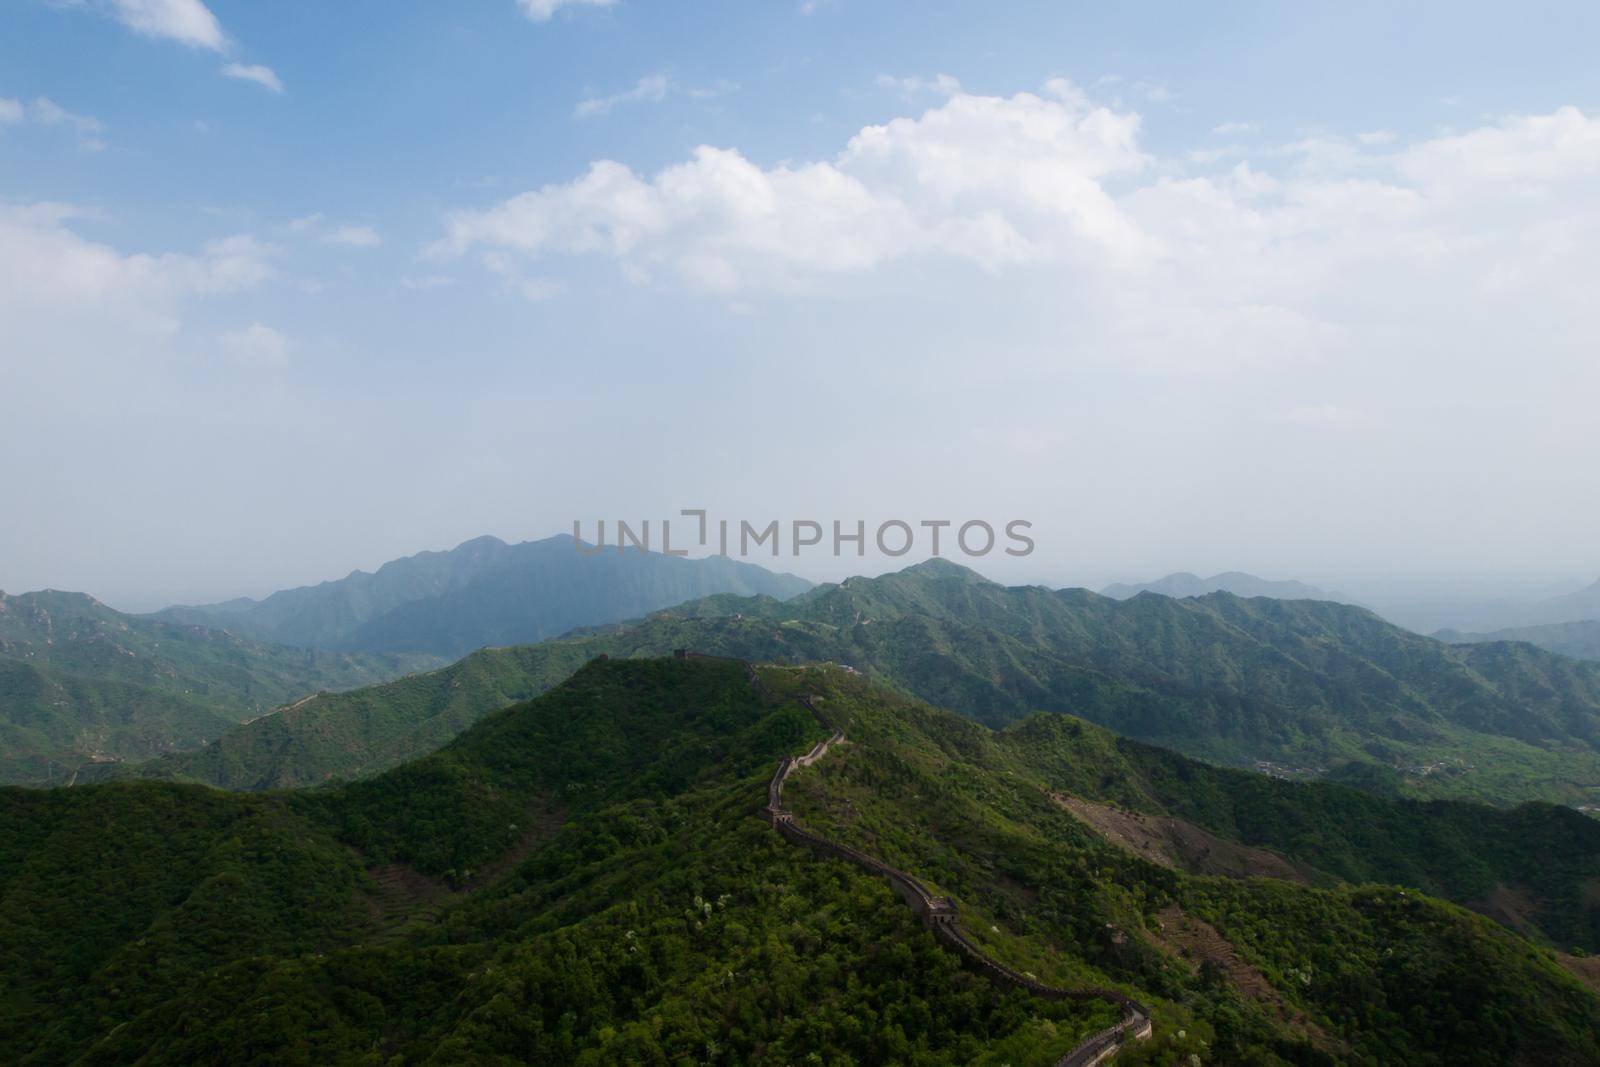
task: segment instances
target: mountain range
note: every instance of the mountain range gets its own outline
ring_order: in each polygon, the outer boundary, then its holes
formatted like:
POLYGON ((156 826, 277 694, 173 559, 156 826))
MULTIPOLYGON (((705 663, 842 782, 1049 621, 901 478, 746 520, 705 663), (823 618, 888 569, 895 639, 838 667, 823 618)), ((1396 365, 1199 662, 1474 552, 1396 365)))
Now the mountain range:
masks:
POLYGON ((1221 573, 1205 578, 1186 572, 1175 572, 1153 582, 1135 584, 1115 583, 1100 590, 1101 595, 1117 599, 1128 599, 1145 592, 1176 598, 1196 597, 1221 592, 1247 598, 1264 597, 1279 599, 1348 602, 1348 598, 1293 580, 1266 580, 1247 573, 1234 571, 1221 573))
POLYGON ((256 642, 220 630, 124 614, 80 593, 44 591, 19 595, 0 594, 0 781, 46 784, 70 782, 77 771, 104 761, 148 759, 163 752, 200 746, 241 722, 319 690, 353 688, 440 664, 432 657, 387 654, 318 652, 256 642))
MULTIPOLYGON (((1599 823, 1541 804, 1506 813, 1471 805, 1387 801, 1339 785, 1290 783, 1198 765, 1062 715, 1027 716, 1000 731, 905 698, 840 667, 762 667, 693 658, 591 661, 546 695, 487 715, 437 752, 352 785, 245 795, 148 780, 44 791, 0 788, 0 1060, 10 1063, 737 1063, 1056 1064, 1117 1018, 1101 991, 1139 1002, 1153 1032, 1122 1049, 1120 1063, 1580 1065, 1600 1062, 1600 1005, 1591 962, 1555 948, 1594 948, 1599 823), (811 751, 781 798, 808 837, 773 832, 769 782, 780 759, 811 751), (912 881, 937 897, 960 931, 937 936, 895 890, 912 881), (1515 906, 1517 931, 1449 902, 1515 906), (1070 991, 1064 999, 1033 995, 1028 984, 1070 991)), ((929 595, 902 578, 899 594, 929 595)))
MULTIPOLYGON (((49 591, 0 597, 0 783, 65 784, 110 772, 118 764, 197 748, 277 708, 292 710, 317 694, 347 690, 434 668, 480 646, 536 640, 581 625, 627 618, 704 594, 729 592, 789 596, 810 587, 807 582, 721 557, 697 560, 631 551, 580 555, 568 537, 510 546, 489 537, 471 541, 448 553, 422 553, 336 582, 208 607, 169 609, 152 616, 125 615, 83 594, 49 591)), ((393 738, 401 758, 424 738, 393 738)), ((429 747, 445 742, 453 731, 426 736, 429 747)), ((457 731, 472 718, 448 719, 457 731)))
POLYGON ((384 564, 372 573, 357 571, 340 580, 277 592, 261 600, 239 599, 216 604, 165 609, 159 617, 211 626, 285 645, 331 650, 427 653, 452 660, 481 647, 534 643, 578 627, 625 619, 719 592, 787 598, 810 588, 809 581, 720 556, 700 559, 610 549, 580 554, 572 537, 561 535, 512 545, 490 536, 476 538, 445 552, 425 552, 384 564))
POLYGON ((1378 791, 1510 803, 1535 798, 1577 805, 1600 803, 1600 668, 1522 644, 1448 645, 1395 627, 1365 609, 1326 602, 1244 599, 1223 593, 1178 600, 1154 595, 1118 601, 1088 591, 1002 586, 954 564, 936 559, 893 574, 824 585, 786 601, 721 595, 528 647, 482 651, 445 670, 349 693, 325 695, 235 729, 203 749, 113 771, 249 789, 302 785, 371 774, 432 750, 468 724, 507 702, 544 692, 593 655, 652 656, 687 647, 771 662, 849 664, 884 685, 997 727, 1039 710, 1072 713, 1123 734, 1221 764, 1257 768, 1285 776, 1346 778, 1378 791))
POLYGON ((1433 602, 1384 604, 1381 609, 1387 618, 1420 632, 1451 631, 1461 633, 1494 633, 1525 630, 1586 621, 1600 621, 1600 580, 1575 591, 1528 601, 1503 599, 1477 603, 1433 602))
POLYGON ((1494 642, 1519 642, 1531 644, 1551 652, 1583 660, 1600 661, 1600 620, 1588 620, 1511 628, 1485 633, 1468 633, 1452 630, 1440 630, 1433 635, 1436 639, 1450 643, 1475 644, 1494 642))

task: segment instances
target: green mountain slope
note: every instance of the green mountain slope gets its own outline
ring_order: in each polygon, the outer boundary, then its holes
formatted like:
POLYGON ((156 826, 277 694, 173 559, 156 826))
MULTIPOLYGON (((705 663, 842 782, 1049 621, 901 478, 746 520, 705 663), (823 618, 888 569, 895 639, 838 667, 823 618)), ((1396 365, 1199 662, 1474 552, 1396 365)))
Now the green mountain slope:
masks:
POLYGON ((245 796, 148 781, 50 791, 0 791, 0 1058, 13 1063, 670 1063, 1050 1064, 1112 1018, 1103 1002, 1053 1002, 992 984, 945 950, 881 877, 789 843, 760 818, 777 758, 805 751, 837 725, 847 738, 790 780, 790 803, 809 825, 893 863, 954 898, 964 926, 991 956, 1060 986, 1120 988, 1151 1006, 1156 1034, 1124 1051, 1120 1063, 1584 1064, 1600 1060, 1600 1003, 1543 951, 1479 917, 1413 891, 1199 877, 1131 855, 1081 823, 1052 797, 1087 772, 1068 745, 1049 753, 956 716, 900 700, 838 670, 765 669, 760 693, 735 663, 616 660, 592 663, 545 697, 492 714, 437 753, 354 786, 245 796), (797 698, 820 695, 825 728, 797 698))
POLYGON ((0 781, 47 784, 69 781, 79 768, 104 760, 145 760, 162 753, 201 745, 241 721, 318 690, 363 686, 438 662, 427 657, 315 652, 253 642, 223 631, 119 613, 82 594, 47 591, 0 598, 0 781))
POLYGON ((387 563, 371 574, 358 571, 341 580, 276 593, 260 601, 238 600, 210 606, 167 609, 162 616, 219 625, 266 640, 305 647, 351 650, 425 652, 452 659, 481 647, 533 643, 573 629, 635 617, 682 602, 719 593, 790 597, 810 587, 804 580, 726 558, 689 559, 634 551, 579 554, 572 539, 564 535, 511 546, 493 537, 479 537, 447 552, 427 552, 387 563))
POLYGON ((1333 782, 1292 782, 1248 772, 1214 767, 1065 716, 1040 714, 1008 728, 994 738, 1011 756, 1063 794, 1097 803, 1098 808, 1068 805, 1112 839, 1134 846, 1166 838, 1178 851, 1159 849, 1175 865, 1202 872, 1234 870, 1221 864, 1230 843, 1267 851, 1244 866, 1310 884, 1383 882, 1414 887, 1479 911, 1543 944, 1586 952, 1600 951, 1600 822, 1567 808, 1537 802, 1502 810, 1468 802, 1386 799, 1333 782), (1198 849, 1184 850, 1186 827, 1208 833, 1198 849))
POLYGON ((529 648, 483 652, 452 669, 496 679, 492 687, 466 684, 447 702, 437 698, 442 681, 410 679, 378 693, 318 698, 287 718, 253 723, 227 735, 205 754, 162 759, 136 773, 236 784, 288 785, 365 774, 418 754, 503 698, 540 693, 592 655, 661 655, 683 646, 766 661, 850 663, 886 685, 997 726, 1040 709, 1075 714, 1123 734, 1216 762, 1305 777, 1328 771, 1357 782, 1379 773, 1410 795, 1467 797, 1499 803, 1538 798, 1568 804, 1600 804, 1600 668, 1523 646, 1451 646, 1393 627, 1364 609, 1320 602, 1241 599, 1224 594, 1184 600, 1144 595, 1120 602, 1082 590, 1002 587, 963 568, 937 561, 874 579, 855 578, 786 600, 719 596, 669 609, 640 621, 572 635, 529 648))
POLYGON ((1581 621, 1512 628, 1485 633, 1469 633, 1453 630, 1442 630, 1432 635, 1435 639, 1453 644, 1472 644, 1506 642, 1526 643, 1564 656, 1592 661, 1600 661, 1600 620, 1581 621))

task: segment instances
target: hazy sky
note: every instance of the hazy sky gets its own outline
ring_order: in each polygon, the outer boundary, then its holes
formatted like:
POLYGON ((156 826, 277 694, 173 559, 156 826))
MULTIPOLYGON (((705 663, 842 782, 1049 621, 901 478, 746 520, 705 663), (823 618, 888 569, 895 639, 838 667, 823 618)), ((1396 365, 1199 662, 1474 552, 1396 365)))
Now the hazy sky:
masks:
MULTIPOLYGON (((1600 571, 1600 82, 1595 4, 1136 4, 479 0, 456 4, 306 0, 9 0, 0 24, 0 589, 75 588, 130 608, 272 590, 492 532, 511 541, 701 506, 727 518, 1032 520, 1036 554, 978 564, 998 577, 1061 584, 1233 568, 1333 585, 1384 575, 1592 576, 1600 571)), ((909 562, 900 561, 781 557, 779 566, 819 579, 909 562)))

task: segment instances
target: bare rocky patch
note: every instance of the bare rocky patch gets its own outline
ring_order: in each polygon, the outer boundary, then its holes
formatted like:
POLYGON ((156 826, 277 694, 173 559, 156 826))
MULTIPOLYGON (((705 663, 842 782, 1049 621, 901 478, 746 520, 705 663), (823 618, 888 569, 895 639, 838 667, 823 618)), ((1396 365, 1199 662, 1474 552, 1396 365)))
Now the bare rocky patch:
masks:
POLYGON ((1221 838, 1186 821, 1170 817, 1145 815, 1054 792, 1050 798, 1111 842, 1147 860, 1194 874, 1223 876, 1233 878, 1272 877, 1310 886, 1318 881, 1316 870, 1268 850, 1247 846, 1221 838))

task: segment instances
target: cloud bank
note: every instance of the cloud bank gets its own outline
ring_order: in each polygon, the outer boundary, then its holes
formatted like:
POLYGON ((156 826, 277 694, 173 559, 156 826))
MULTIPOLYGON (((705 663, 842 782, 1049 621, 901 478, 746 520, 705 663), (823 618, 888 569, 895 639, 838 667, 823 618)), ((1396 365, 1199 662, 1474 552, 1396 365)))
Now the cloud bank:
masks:
POLYGON ((1083 312, 1076 329, 1136 363, 1232 368, 1333 358, 1355 331, 1407 334, 1451 300, 1502 307, 1516 323, 1536 304, 1580 329, 1593 329, 1595 311, 1583 294, 1596 280, 1590 249, 1600 237, 1600 202, 1591 195, 1600 172, 1600 123, 1572 106, 1406 143, 1392 137, 1322 135, 1249 151, 1226 166, 1150 155, 1141 145, 1141 115, 1096 102, 1066 80, 1007 97, 970 94, 949 80, 886 80, 890 88, 934 89, 947 98, 922 113, 863 128, 831 159, 762 165, 734 148, 699 146, 684 160, 646 176, 615 160, 597 160, 578 177, 450 215, 436 257, 479 253, 503 275, 575 257, 609 257, 629 279, 737 299, 820 292, 915 265, 1051 284, 1083 312), (1396 293, 1415 292, 1411 307, 1396 304, 1396 293))

